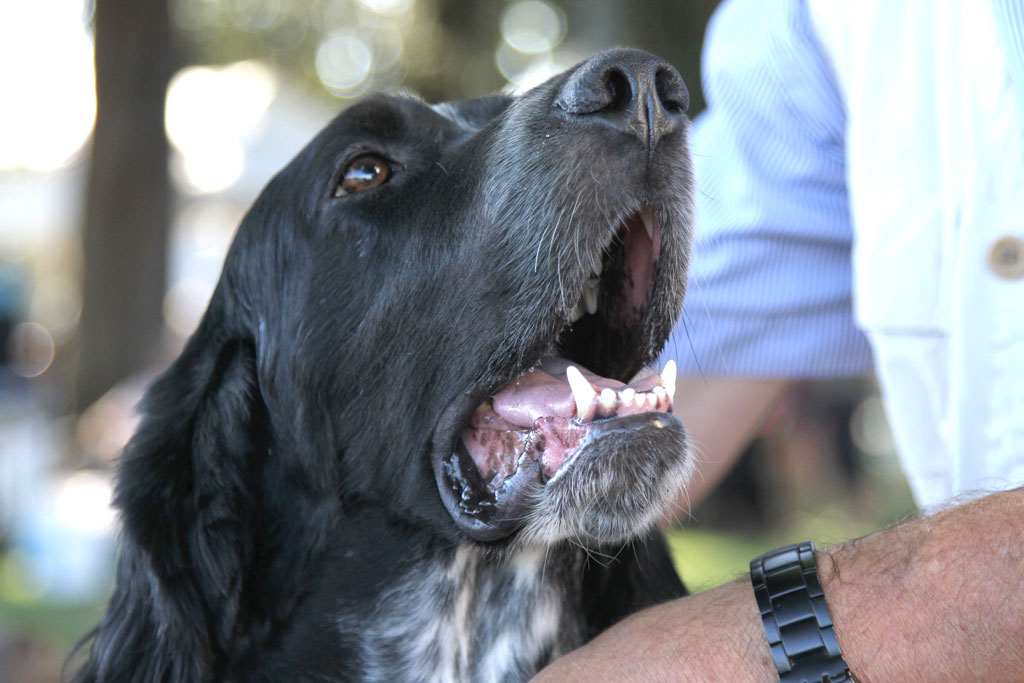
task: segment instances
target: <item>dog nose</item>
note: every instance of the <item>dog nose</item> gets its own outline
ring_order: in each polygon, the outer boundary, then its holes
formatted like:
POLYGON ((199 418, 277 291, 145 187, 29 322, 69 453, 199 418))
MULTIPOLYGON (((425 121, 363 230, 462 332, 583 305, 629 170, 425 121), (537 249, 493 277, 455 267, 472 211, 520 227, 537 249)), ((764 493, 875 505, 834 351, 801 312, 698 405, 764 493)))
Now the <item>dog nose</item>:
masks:
POLYGON ((580 65, 556 95, 554 105, 570 116, 589 122, 606 124, 635 135, 645 141, 649 150, 653 150, 660 139, 680 126, 689 103, 688 91, 678 71, 667 62, 651 54, 637 50, 622 49, 603 53, 580 65))

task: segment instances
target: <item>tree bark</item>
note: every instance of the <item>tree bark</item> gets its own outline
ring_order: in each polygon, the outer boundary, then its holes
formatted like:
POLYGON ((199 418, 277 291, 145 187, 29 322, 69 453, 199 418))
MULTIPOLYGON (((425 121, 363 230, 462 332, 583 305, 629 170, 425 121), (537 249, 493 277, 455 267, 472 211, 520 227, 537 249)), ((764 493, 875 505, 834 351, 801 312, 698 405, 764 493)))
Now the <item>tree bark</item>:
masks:
POLYGON ((83 228, 84 281, 83 306, 79 336, 76 408, 84 409, 118 381, 141 368, 157 353, 163 327, 162 303, 166 284, 167 238, 169 230, 171 194, 168 173, 168 144, 164 130, 164 102, 168 81, 177 62, 174 56, 167 0, 95 0, 95 50, 97 113, 92 145, 83 228))

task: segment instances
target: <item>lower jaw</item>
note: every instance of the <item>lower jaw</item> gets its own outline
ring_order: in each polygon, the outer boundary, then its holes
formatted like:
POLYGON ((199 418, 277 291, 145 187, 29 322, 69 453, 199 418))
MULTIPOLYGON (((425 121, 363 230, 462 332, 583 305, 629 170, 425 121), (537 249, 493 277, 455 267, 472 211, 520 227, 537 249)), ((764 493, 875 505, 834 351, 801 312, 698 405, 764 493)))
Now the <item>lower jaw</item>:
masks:
POLYGON ((500 499, 508 495, 509 484, 522 485, 526 480, 537 485, 545 485, 561 476, 564 471, 570 468, 575 457, 605 437, 626 435, 632 431, 649 427, 662 428, 664 412, 651 412, 625 417, 614 417, 582 423, 574 419, 547 417, 536 419, 532 430, 502 431, 466 428, 449 460, 450 471, 462 486, 460 497, 468 508, 475 506, 485 510, 500 499), (465 442, 467 438, 480 438, 479 432, 493 431, 492 438, 509 443, 515 441, 517 446, 512 455, 503 454, 483 463, 472 455, 465 442))
POLYGON ((573 457, 588 434, 590 424, 583 424, 571 419, 556 417, 543 417, 536 420, 531 428, 519 430, 497 430, 466 428, 460 438, 466 455, 473 463, 490 491, 498 491, 507 478, 522 466, 524 459, 538 464, 543 484, 554 475, 573 457))

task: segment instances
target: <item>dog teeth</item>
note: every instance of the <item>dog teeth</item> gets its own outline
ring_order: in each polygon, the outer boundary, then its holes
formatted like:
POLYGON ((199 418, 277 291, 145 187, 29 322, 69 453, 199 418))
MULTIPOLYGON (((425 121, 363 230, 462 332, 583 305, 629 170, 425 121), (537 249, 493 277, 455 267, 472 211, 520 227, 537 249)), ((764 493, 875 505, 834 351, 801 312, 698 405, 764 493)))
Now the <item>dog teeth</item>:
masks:
POLYGON ((584 285, 581 297, 573 309, 570 316, 570 322, 576 322, 586 314, 595 314, 598 309, 598 304, 600 284, 600 280, 598 276, 591 276, 584 285))
POLYGON ((584 287, 582 299, 586 312, 590 314, 595 314, 598 309, 598 303, 600 280, 596 278, 593 278, 588 280, 584 287))
POLYGON ((569 365, 566 370, 567 379, 573 394, 577 409, 577 416, 581 419, 586 416, 592 403, 598 395, 597 393, 576 367, 569 365))
MULTIPOLYGON (((659 383, 649 390, 637 391, 630 387, 625 387, 620 390, 609 387, 597 389, 586 379, 578 368, 570 365, 566 369, 566 377, 572 393, 576 408, 576 418, 582 420, 592 419, 597 416, 610 417, 619 414, 626 415, 638 412, 670 411, 676 387, 677 368, 675 362, 669 360, 659 375, 659 383)), ((481 408, 486 408, 486 403, 481 408)))
POLYGON ((669 399, 674 400, 676 385, 677 368, 674 360, 669 360, 662 371, 660 377, 660 381, 661 385, 665 390, 669 399))
POLYGON ((646 204, 642 206, 640 213, 640 217, 644 225, 645 230, 649 238, 653 241, 654 217, 649 207, 646 204))

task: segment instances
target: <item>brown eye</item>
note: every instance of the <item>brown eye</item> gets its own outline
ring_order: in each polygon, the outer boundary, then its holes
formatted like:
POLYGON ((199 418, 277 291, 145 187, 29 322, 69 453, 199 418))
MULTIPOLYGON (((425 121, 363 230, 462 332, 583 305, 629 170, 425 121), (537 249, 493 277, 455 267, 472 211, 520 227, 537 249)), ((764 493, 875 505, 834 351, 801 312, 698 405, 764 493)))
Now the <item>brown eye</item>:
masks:
POLYGON ((379 157, 372 155, 365 155, 357 158, 347 166, 341 179, 334 193, 335 198, 375 188, 387 182, 391 174, 391 169, 387 162, 379 157))

